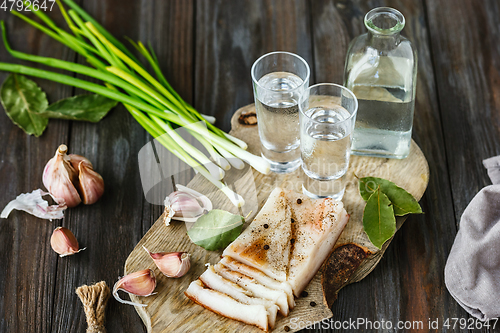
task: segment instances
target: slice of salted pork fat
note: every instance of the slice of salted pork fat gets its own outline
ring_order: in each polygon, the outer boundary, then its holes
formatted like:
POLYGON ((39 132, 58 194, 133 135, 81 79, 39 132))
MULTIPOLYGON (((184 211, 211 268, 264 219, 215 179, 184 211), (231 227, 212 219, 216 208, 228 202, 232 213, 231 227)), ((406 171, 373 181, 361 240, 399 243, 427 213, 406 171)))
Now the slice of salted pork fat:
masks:
POLYGON ((288 298, 288 304, 290 309, 293 309, 295 305, 294 295, 291 287, 288 282, 281 282, 271 278, 260 271, 254 268, 239 262, 229 257, 223 257, 220 263, 232 270, 245 275, 249 277, 253 278, 259 283, 269 288, 277 290, 283 290, 287 294, 288 298))
POLYGON ((289 268, 288 280, 296 297, 300 297, 299 296, 319 269, 333 248, 333 247, 343 230, 349 220, 349 216, 344 208, 343 203, 329 198, 318 200, 313 200, 304 195, 288 190, 286 194, 292 211, 292 251, 289 268))
POLYGON ((220 263, 219 263, 214 266, 214 268, 217 274, 251 292, 254 297, 258 297, 266 299, 271 301, 275 303, 279 308, 279 312, 284 316, 288 316, 289 312, 288 301, 286 293, 284 291, 271 289, 260 284, 254 279, 247 276, 243 274, 233 271, 228 268, 220 263))
POLYGON ((283 282, 287 280, 287 273, 290 254, 291 224, 291 213, 284 190, 280 188, 275 188, 271 193, 267 201, 261 210, 251 223, 236 240, 231 243, 223 252, 223 256, 228 256, 242 263, 258 269, 267 275, 279 281, 283 282))
POLYGON ((264 305, 249 305, 241 303, 226 295, 217 291, 206 288, 200 280, 194 280, 189 286, 185 293, 186 296, 195 302, 208 309, 223 316, 249 324, 254 325, 267 332, 268 330, 268 313, 264 305))
POLYGON ((216 291, 223 293, 244 304, 257 304, 264 305, 268 313, 268 318, 270 329, 274 328, 279 307, 271 301, 263 298, 253 297, 253 293, 222 277, 216 273, 213 266, 210 266, 199 278, 205 286, 216 291))

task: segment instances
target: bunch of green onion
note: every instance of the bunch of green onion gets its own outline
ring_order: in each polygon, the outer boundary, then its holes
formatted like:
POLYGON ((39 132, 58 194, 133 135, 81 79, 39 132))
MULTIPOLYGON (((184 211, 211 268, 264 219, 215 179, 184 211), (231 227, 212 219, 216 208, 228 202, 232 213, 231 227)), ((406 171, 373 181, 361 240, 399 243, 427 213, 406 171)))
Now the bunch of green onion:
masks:
MULTIPOLYGON (((5 46, 8 52, 14 57, 81 74, 103 81, 104 86, 66 75, 16 64, 0 63, 0 70, 42 78, 83 89, 106 97, 121 102, 142 127, 171 152, 225 193, 236 206, 244 205, 244 199, 227 187, 221 180, 224 176, 224 170, 228 170, 231 166, 240 169, 244 167, 243 160, 260 172, 266 174, 270 171, 269 162, 246 151, 247 146, 245 142, 226 133, 214 126, 212 117, 201 115, 178 95, 166 80, 160 69, 159 62, 152 48, 147 49, 141 42, 135 43, 131 41, 132 45, 146 58, 155 74, 156 78, 149 74, 133 54, 72 0, 63 0, 71 9, 67 12, 60 1, 56 0, 62 14, 72 33, 60 28, 42 11, 33 11, 45 25, 32 20, 18 12, 12 13, 84 57, 92 67, 53 58, 32 55, 13 50, 8 43, 4 21, 0 22, 5 46), (199 141, 210 154, 211 160, 196 148, 187 142, 175 132, 174 127, 183 127, 199 141)), ((28 8, 32 4, 25 2, 28 8)))

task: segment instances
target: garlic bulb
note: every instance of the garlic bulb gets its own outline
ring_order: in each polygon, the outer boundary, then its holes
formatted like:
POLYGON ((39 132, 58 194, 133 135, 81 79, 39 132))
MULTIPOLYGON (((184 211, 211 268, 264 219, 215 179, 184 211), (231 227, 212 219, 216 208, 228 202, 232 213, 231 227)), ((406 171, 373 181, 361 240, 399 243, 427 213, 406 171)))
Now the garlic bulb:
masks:
POLYGON ((78 192, 73 184, 78 181, 77 172, 70 162, 70 159, 67 154, 67 145, 60 145, 55 155, 46 165, 43 174, 43 181, 44 185, 51 194, 58 198, 62 198, 66 203, 67 207, 76 207, 81 201, 78 192))
POLYGON ((73 233, 68 229, 63 227, 59 227, 54 230, 50 241, 52 249, 62 257, 72 255, 81 251, 85 250, 85 248, 79 250, 79 245, 77 240, 73 233))
POLYGON ((82 200, 84 204, 91 204, 96 202, 102 195, 104 191, 104 183, 101 176, 93 170, 91 162, 83 156, 73 154, 67 155, 67 146, 63 144, 58 147, 54 157, 47 162, 43 174, 43 184, 52 195, 58 198, 62 198, 66 203, 67 207, 76 207, 82 200))
POLYGON ((177 190, 166 197, 164 202, 165 206, 164 217, 164 221, 167 227, 172 219, 187 222, 195 222, 201 216, 212 209, 212 204, 209 198, 196 191, 181 185, 177 184, 177 190))
POLYGON ((113 295, 118 302, 122 303, 137 306, 144 307, 148 305, 144 304, 136 303, 120 299, 118 293, 118 289, 134 295, 139 296, 148 296, 152 295, 156 287, 156 278, 153 271, 150 269, 146 269, 133 273, 129 274, 120 279, 115 284, 113 288, 113 295))
POLYGON ((151 253, 147 248, 143 246, 146 251, 151 257, 159 269, 165 276, 173 278, 178 278, 183 276, 187 273, 190 268, 190 254, 186 252, 173 252, 169 253, 165 252, 155 253, 151 253))

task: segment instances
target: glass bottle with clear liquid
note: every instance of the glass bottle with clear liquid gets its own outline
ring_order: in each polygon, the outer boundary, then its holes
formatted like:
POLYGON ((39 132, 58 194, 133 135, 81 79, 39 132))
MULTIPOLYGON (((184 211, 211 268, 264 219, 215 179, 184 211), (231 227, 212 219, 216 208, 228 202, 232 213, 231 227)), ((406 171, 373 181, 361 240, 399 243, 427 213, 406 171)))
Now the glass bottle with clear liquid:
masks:
POLYGON ((347 55, 344 74, 345 86, 353 92, 357 98, 359 103, 356 122, 352 140, 352 153, 359 155, 401 159, 407 157, 410 149, 414 110, 417 68, 417 55, 409 40, 399 34, 405 25, 404 16, 397 10, 386 7, 380 7, 372 10, 366 14, 364 22, 368 32, 357 37, 351 42, 347 55))

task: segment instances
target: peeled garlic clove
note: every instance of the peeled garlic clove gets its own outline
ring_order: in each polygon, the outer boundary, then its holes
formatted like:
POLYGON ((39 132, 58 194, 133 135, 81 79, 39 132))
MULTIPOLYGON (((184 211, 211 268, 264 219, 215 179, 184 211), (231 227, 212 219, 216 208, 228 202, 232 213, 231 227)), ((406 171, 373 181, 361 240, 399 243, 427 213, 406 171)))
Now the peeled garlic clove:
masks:
POLYGON ((93 169, 93 167, 92 163, 88 159, 83 156, 75 154, 69 154, 68 156, 69 158, 71 163, 75 170, 78 170, 79 163, 83 161, 87 166, 93 169))
POLYGON ((81 195, 81 198, 84 204, 93 204, 103 195, 104 191, 104 182, 102 177, 90 167, 82 160, 78 166, 79 174, 79 191, 81 195))
POLYGON ((113 295, 118 302, 122 303, 137 306, 144 307, 148 304, 144 304, 136 303, 132 302, 121 299, 118 294, 118 289, 134 295, 139 296, 150 296, 156 288, 156 278, 153 271, 150 269, 147 269, 132 273, 125 276, 115 283, 113 290, 113 295))
POLYGON ((67 154, 67 146, 63 144, 58 147, 58 149, 53 158, 48 161, 44 169, 43 176, 43 184, 53 196, 63 199, 66 203, 67 207, 76 207, 81 201, 80 196, 77 190, 73 184, 78 182, 78 177, 77 172, 74 167, 73 167, 67 154))
POLYGON ((73 233, 68 229, 64 227, 59 227, 54 230, 50 241, 52 249, 62 257, 72 255, 81 251, 85 250, 85 248, 79 250, 79 245, 77 240, 73 233))
POLYGON ((157 253, 151 253, 147 248, 143 246, 143 247, 148 253, 151 257, 161 272, 168 277, 174 278, 178 278, 183 276, 187 273, 190 268, 190 254, 185 252, 173 252, 169 253, 165 252, 157 253))
POLYGON ((177 190, 165 198, 164 205, 165 203, 164 221, 167 226, 169 225, 171 219, 187 222, 196 222, 197 219, 205 213, 212 210, 212 204, 209 198, 196 191, 181 185, 177 184, 177 190))

